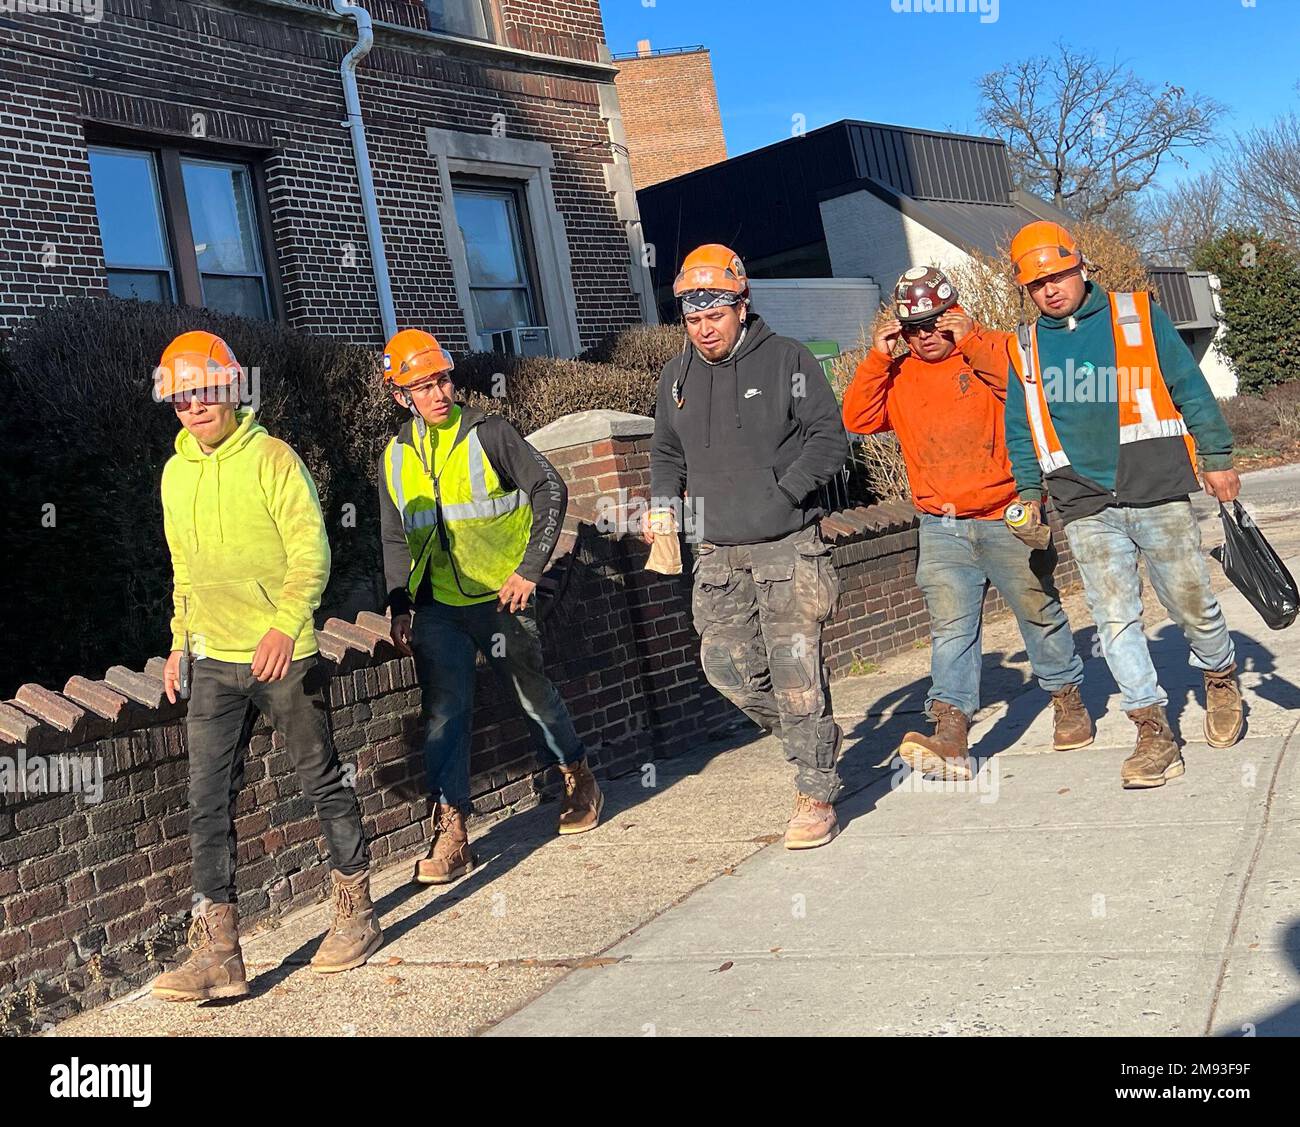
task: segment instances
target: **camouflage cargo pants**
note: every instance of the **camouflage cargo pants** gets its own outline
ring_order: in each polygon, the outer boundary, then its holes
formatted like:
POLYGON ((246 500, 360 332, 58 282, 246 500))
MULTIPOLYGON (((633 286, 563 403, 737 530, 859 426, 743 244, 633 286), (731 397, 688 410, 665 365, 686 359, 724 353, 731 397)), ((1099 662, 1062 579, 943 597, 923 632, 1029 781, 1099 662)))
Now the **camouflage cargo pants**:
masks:
POLYGON ((705 543, 698 545, 693 594, 694 624, 701 637, 701 660, 707 681, 768 732, 781 734, 787 760, 797 764, 797 789, 819 801, 832 801, 840 786, 835 764, 842 736, 833 718, 828 681, 822 658, 821 630, 838 603, 839 581, 830 554, 815 525, 777 541, 752 545, 722 546, 705 543))

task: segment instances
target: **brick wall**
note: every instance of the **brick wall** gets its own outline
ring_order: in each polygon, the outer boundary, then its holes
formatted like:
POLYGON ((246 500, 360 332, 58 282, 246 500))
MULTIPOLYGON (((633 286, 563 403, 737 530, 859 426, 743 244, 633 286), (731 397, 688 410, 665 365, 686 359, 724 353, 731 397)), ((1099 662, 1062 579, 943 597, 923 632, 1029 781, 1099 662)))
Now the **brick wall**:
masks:
POLYGON ((618 60, 619 74, 616 80, 635 183, 639 189, 728 159, 709 51, 700 50, 680 53, 618 60))
MULTIPOLYGON (((101 681, 73 676, 59 692, 29 684, 0 706, 0 766, 73 754, 103 763, 103 801, 88 804, 79 793, 0 794, 0 1032, 24 1032, 119 995, 152 978, 182 945, 190 897, 183 704, 168 706, 162 693, 160 657, 138 672, 114 666, 101 681)), ((690 575, 666 577, 645 571, 646 545, 601 522, 649 491, 649 420, 620 415, 622 433, 564 445, 534 436, 570 484, 570 507, 564 532, 540 588, 547 667, 569 705, 598 774, 608 777, 634 771, 644 762, 676 755, 737 722, 740 715, 703 680, 690 613, 690 575)), ((353 623, 330 618, 318 632, 321 656, 330 673, 330 716, 336 747, 353 776, 373 857, 382 866, 424 850, 428 827, 419 734, 419 693, 411 660, 399 658, 386 637, 386 619, 366 612, 353 623)), ((834 674, 846 674, 855 659, 876 659, 927 636, 923 606, 914 582, 917 519, 909 504, 899 502, 833 514, 822 521, 842 582, 841 605, 826 632, 826 659, 834 674)), ((329 884, 326 847, 278 737, 258 723, 246 759, 246 784, 237 804, 240 915, 251 925, 324 898, 329 884)), ((507 816, 556 794, 555 772, 538 770, 521 715, 479 660, 471 769, 474 816, 479 821, 507 816)), ((1068 560, 1057 575, 1073 578, 1068 560)))
MULTIPOLYGON (((271 212, 270 239, 279 262, 286 318, 292 326, 375 346, 382 332, 339 75, 339 61, 356 40, 352 23, 328 14, 324 0, 290 6, 239 0, 106 0, 103 22, 91 25, 69 16, 5 16, 4 68, 0 73, 0 242, 6 265, 0 273, 0 332, 58 297, 103 294, 106 284, 86 149, 88 136, 128 144, 164 139, 195 153, 245 158, 263 168, 271 212), (202 115, 206 137, 191 136, 195 115, 202 115)), ((429 126, 485 135, 503 125, 508 138, 546 142, 554 150, 554 199, 575 250, 573 290, 582 345, 641 320, 637 297, 626 280, 629 247, 604 175, 613 158, 599 96, 610 75, 596 66, 604 44, 598 0, 499 0, 508 45, 573 59, 573 63, 528 60, 485 47, 461 47, 382 25, 358 76, 399 323, 431 329, 454 352, 471 348, 456 300, 447 245, 438 220, 439 178, 424 135, 429 126)), ((373 6, 375 19, 415 29, 427 26, 420 0, 381 0, 373 6)))

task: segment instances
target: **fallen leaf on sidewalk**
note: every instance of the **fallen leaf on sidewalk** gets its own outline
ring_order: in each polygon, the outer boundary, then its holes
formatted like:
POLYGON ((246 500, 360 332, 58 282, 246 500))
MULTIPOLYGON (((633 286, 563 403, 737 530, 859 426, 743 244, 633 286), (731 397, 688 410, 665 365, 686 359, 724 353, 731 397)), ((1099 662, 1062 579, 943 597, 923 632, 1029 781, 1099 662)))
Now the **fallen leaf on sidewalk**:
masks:
POLYGON ((617 964, 620 960, 615 958, 597 957, 593 957, 576 961, 571 964, 575 969, 586 969, 602 967, 617 964))
POLYGON ((777 953, 781 951, 783 947, 777 946, 770 948, 770 953, 777 953))
POLYGON ((734 866, 728 866, 722 870, 721 875, 725 875, 730 876, 735 874, 735 870, 734 866))
POLYGON ((383 980, 384 984, 391 985, 398 985, 403 981, 399 976, 386 976, 383 980))
POLYGON ((1058 790, 1058 795, 1064 795, 1070 792, 1070 788, 1066 787, 1058 790))
POLYGON ((401 965, 404 960, 400 957, 394 956, 390 956, 383 965, 390 967, 401 965))
POLYGON ((716 973, 722 973, 732 968, 734 964, 732 961, 726 961, 717 969, 716 973))
POLYGON ((208 1014, 197 1014, 194 1019, 197 1022, 211 1022, 215 1020, 214 1015, 208 1014))

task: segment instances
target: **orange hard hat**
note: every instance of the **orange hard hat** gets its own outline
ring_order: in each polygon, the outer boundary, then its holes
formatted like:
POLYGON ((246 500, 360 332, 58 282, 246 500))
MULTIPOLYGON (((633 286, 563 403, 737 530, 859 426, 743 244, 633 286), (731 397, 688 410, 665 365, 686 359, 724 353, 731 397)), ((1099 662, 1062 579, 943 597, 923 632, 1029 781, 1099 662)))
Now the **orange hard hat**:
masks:
POLYGON ((208 388, 228 388, 240 377, 241 370, 233 351, 223 339, 207 331, 189 331, 178 336, 168 345, 154 374, 154 396, 157 401, 169 400, 187 393, 208 388))
POLYGON ((1025 226, 1014 236, 1011 246, 1011 258, 1018 285, 1025 285, 1041 278, 1083 265, 1083 257, 1078 245, 1068 231, 1059 224, 1048 221, 1036 221, 1025 226))
POLYGON ((407 387, 428 377, 451 371, 454 365, 450 354, 442 348, 434 336, 421 330, 408 329, 397 332, 386 345, 382 363, 384 381, 399 387, 407 387))
POLYGON ((698 291, 711 291, 740 295, 748 292, 748 278, 743 262, 737 254, 729 248, 720 244, 707 244, 688 254, 674 283, 674 296, 679 298, 686 294, 698 291))

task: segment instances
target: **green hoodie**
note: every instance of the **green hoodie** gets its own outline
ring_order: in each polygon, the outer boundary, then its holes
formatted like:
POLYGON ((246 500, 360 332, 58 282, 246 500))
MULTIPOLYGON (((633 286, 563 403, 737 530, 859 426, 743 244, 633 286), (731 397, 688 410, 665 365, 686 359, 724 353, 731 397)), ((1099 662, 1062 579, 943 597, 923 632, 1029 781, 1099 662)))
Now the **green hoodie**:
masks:
POLYGON ((317 652, 313 618, 330 573, 330 551, 314 481, 295 451, 256 423, 251 410, 237 411, 237 430, 210 455, 204 454, 196 438, 182 428, 162 475, 164 529, 173 564, 174 583, 173 650, 182 648, 187 627, 195 656, 248 665, 262 637, 273 628, 295 639, 294 661, 317 652))

